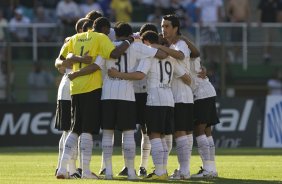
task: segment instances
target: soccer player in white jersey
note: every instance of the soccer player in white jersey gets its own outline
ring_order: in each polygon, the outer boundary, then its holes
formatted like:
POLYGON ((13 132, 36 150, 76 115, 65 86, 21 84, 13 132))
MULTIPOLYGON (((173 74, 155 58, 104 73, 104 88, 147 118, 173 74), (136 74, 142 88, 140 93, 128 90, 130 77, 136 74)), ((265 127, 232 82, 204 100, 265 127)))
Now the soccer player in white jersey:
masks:
MULTIPOLYGON (((168 58, 161 60, 154 58, 150 58, 142 59, 139 64, 137 68, 136 72, 128 73, 122 73, 117 71, 113 69, 109 71, 109 75, 123 79, 128 80, 139 80, 144 78, 147 73, 147 92, 148 94, 146 106, 145 120, 152 147, 152 154, 153 160, 155 167, 155 171, 147 176, 146 179, 159 180, 167 180, 167 145, 164 136, 167 132, 173 130, 173 112, 174 102, 173 95, 171 89, 171 82, 174 71, 178 77, 182 77, 189 78, 185 71, 172 57, 168 57, 168 58), (175 66, 179 69, 175 71, 175 66)), ((142 36, 142 41, 147 44, 158 43, 158 34, 152 31, 146 31, 142 36)))
POLYGON ((197 174, 191 176, 196 178, 207 177, 217 177, 218 175, 216 170, 215 161, 215 147, 213 139, 211 132, 211 126, 216 125, 219 121, 216 110, 216 92, 214 88, 210 82, 208 78, 204 79, 198 77, 197 75, 202 69, 200 61, 200 56, 191 60, 191 71, 193 82, 192 86, 194 97, 194 113, 195 127, 194 132, 196 137, 196 141, 198 146, 198 151, 203 162, 203 166, 197 174))
MULTIPOLYGON (((55 119, 55 128, 59 130, 63 131, 62 135, 59 142, 59 151, 58 164, 57 168, 58 168, 60 164, 61 157, 63 152, 64 143, 66 139, 67 135, 71 128, 71 103, 70 86, 70 82, 67 75, 71 72, 72 68, 72 63, 66 58, 68 53, 68 42, 71 37, 65 38, 65 42, 62 47, 58 58, 56 59, 55 66, 59 71, 60 73, 64 74, 62 78, 58 89, 57 100, 57 105, 55 119)), ((71 178, 81 178, 81 170, 79 167, 76 171, 77 149, 76 149, 68 165, 68 171, 71 178)), ((91 20, 86 18, 80 18, 75 25, 75 29, 77 33, 84 32, 82 28, 85 23, 91 20)), ((55 175, 57 174, 57 169, 56 170, 55 175)))
MULTIPOLYGON (((173 78, 172 85, 172 91, 174 96, 175 104, 175 131, 174 135, 176 143, 176 148, 178 159, 179 165, 179 169, 176 169, 174 173, 170 177, 170 179, 186 179, 190 178, 190 160, 193 143, 193 138, 192 134, 193 126, 193 98, 192 89, 188 86, 183 83, 183 81, 177 78, 173 78)), ((172 57, 174 57, 181 66, 185 69, 186 73, 190 74, 190 66, 189 61, 191 52, 187 45, 184 41, 179 39, 180 31, 180 23, 178 18, 174 15, 165 15, 162 20, 161 24, 163 37, 166 38, 169 44, 169 47, 164 46, 160 45, 154 45, 154 47, 161 49, 168 53, 172 57)))
MULTIPOLYGON (((136 175, 134 169, 135 145, 134 137, 135 121, 135 101, 133 85, 133 81, 117 80, 110 78, 106 75, 104 79, 102 94, 102 120, 103 136, 102 143, 104 160, 106 167, 106 179, 111 179, 113 174, 112 175, 111 161, 113 146, 112 138, 113 138, 114 129, 118 129, 123 131, 123 144, 124 156, 126 164, 125 164, 128 168, 128 179, 135 179, 136 175), (112 115, 107 114, 111 111, 112 115), (130 115, 130 117, 126 116, 130 115)), ((133 43, 128 49, 125 54, 116 60, 107 60, 105 63, 107 68, 115 67, 122 71, 133 71, 137 63, 137 60, 147 57, 153 57, 153 56, 165 58, 168 55, 157 49, 153 49, 141 43, 133 43)), ((116 35, 120 40, 126 38, 132 33, 132 29, 130 25, 125 23, 117 23, 115 29, 116 35)), ((87 70, 83 68, 81 71, 75 73, 75 76, 84 75, 91 70, 91 66, 95 67, 94 65, 90 65, 87 70)), ((99 65, 103 69, 103 60, 96 60, 95 65, 99 65)), ((120 42, 120 41, 116 42, 117 46, 120 42)))

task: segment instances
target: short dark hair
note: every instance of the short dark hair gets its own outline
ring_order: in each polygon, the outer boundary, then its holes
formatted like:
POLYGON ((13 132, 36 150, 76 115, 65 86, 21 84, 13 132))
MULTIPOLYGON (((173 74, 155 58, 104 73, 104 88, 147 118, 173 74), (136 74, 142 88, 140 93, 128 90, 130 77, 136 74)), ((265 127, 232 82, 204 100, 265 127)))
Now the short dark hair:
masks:
POLYGON ((90 19, 86 18, 82 18, 80 19, 76 22, 75 29, 78 34, 79 32, 79 30, 84 28, 83 27, 83 26, 85 22, 87 22, 92 21, 90 19))
POLYGON ((141 37, 144 32, 145 34, 145 32, 150 30, 155 32, 158 33, 158 29, 157 28, 154 24, 150 23, 147 23, 143 25, 142 26, 140 29, 140 33, 139 31, 141 37))
POLYGON ((94 30, 98 32, 102 32, 102 28, 105 27, 110 28, 111 25, 110 24, 109 20, 107 18, 103 17, 100 17, 98 18, 94 21, 93 26, 94 30))
POLYGON ((149 30, 150 31, 145 31, 147 32, 143 33, 141 39, 143 43, 145 40, 146 40, 150 42, 151 44, 158 43, 159 37, 157 33, 153 31, 149 30))
POLYGON ((128 23, 122 22, 117 22, 115 25, 114 29, 115 33, 116 36, 119 37, 127 37, 133 34, 133 32, 132 28, 128 23))
POLYGON ((95 21, 97 18, 102 17, 103 17, 103 14, 101 12, 94 10, 92 11, 90 11, 90 12, 86 14, 85 18, 87 18, 93 21, 95 21))
POLYGON ((93 23, 93 21, 89 19, 89 21, 84 22, 83 26, 82 27, 83 32, 86 32, 90 29, 92 29, 93 23))
POLYGON ((180 35, 181 35, 180 30, 180 22, 178 17, 174 14, 171 14, 163 16, 163 19, 171 22, 173 28, 177 27, 178 28, 177 30, 177 34, 180 35))

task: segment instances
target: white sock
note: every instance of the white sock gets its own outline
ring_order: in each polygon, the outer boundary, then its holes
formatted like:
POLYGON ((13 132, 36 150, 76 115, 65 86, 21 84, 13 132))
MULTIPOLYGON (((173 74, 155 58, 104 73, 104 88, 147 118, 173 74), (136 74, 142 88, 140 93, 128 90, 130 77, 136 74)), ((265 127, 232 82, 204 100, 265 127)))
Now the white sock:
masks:
POLYGON ((196 139, 198 147, 198 151, 202 160, 203 164, 203 168, 208 171, 211 171, 209 158, 210 156, 209 145, 206 135, 201 135, 197 137, 196 138, 196 139))
POLYGON ((89 133, 82 133, 80 136, 80 142, 81 158, 82 164, 81 162, 83 175, 86 174, 86 175, 91 174, 90 167, 90 163, 92 154, 93 144, 93 138, 91 134, 89 133))
POLYGON ((188 140, 188 164, 189 168, 188 166, 189 172, 190 175, 190 162, 192 153, 193 145, 193 135, 192 134, 188 134, 187 136, 188 140))
POLYGON ((135 159, 136 151, 136 147, 134 135, 134 130, 131 130, 127 131, 123 131, 122 134, 123 150, 124 154, 125 164, 127 166, 128 170, 128 175, 135 175, 134 163, 135 159))
POLYGON ((114 130, 103 130, 102 145, 103 152, 102 155, 103 161, 101 162, 105 163, 106 173, 106 175, 113 175, 112 168, 112 160, 113 148, 113 144, 114 130))
POLYGON ((176 149, 178 161, 180 166, 179 169, 183 174, 189 174, 189 162, 190 158, 189 153, 188 138, 185 134, 185 136, 182 136, 175 139, 176 143, 176 149))
POLYGON ((62 159, 61 157, 60 169, 62 169, 66 170, 67 168, 67 166, 73 154, 73 149, 74 151, 76 144, 77 146, 78 136, 76 133, 71 133, 73 132, 69 133, 66 139, 63 152, 62 159))
POLYGON ((151 149, 152 156, 153 162, 155 166, 155 174, 160 176, 164 174, 163 167, 164 155, 164 151, 162 142, 160 138, 155 138, 150 140, 152 148, 151 149))
POLYGON ((149 138, 150 137, 146 134, 142 134, 141 149, 141 160, 140 167, 145 167, 143 168, 147 169, 148 161, 150 154, 151 148, 151 144, 149 138))
POLYGON ((169 155, 172 149, 173 139, 173 138, 172 134, 168 135, 165 135, 166 144, 168 148, 168 155, 169 155))
POLYGON ((208 136, 210 137, 207 137, 209 144, 210 155, 210 159, 212 167, 212 171, 216 171, 215 158, 215 146, 214 141, 212 136, 208 136))
POLYGON ((79 159, 79 168, 83 169, 82 168, 82 164, 81 153, 81 147, 80 149, 81 142, 81 138, 79 135, 78 141, 77 152, 79 159))
POLYGON ((166 174, 167 171, 167 165, 169 153, 168 151, 168 147, 166 141, 166 139, 164 138, 161 139, 162 143, 164 155, 163 160, 163 169, 166 174))
POLYGON ((58 159, 57 170, 59 168, 61 159, 62 157, 64 146, 65 141, 67 136, 67 132, 65 131, 64 130, 59 141, 59 150, 58 159))
MULTIPOLYGON (((104 156, 102 151, 101 160, 101 168, 100 169, 101 171, 106 168, 105 163, 104 159, 105 161, 104 156)), ((103 145, 102 146, 103 148, 103 145)))
POLYGON ((76 171, 76 162, 78 154, 78 141, 77 141, 74 146, 73 148, 73 152, 72 153, 71 158, 68 164, 68 170, 70 175, 74 174, 76 171))

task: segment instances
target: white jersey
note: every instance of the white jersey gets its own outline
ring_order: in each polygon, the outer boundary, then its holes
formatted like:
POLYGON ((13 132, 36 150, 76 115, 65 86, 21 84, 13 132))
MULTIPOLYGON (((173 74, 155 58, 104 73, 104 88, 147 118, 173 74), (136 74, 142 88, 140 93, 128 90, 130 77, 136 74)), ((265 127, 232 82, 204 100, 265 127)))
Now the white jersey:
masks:
MULTIPOLYGON (((193 103, 193 94, 191 88, 191 87, 186 84, 179 78, 173 77, 172 84, 172 90, 174 98, 175 103, 193 103)), ((172 44, 169 48, 174 49, 180 51, 184 54, 185 58, 182 60, 177 60, 177 62, 185 71, 188 75, 190 72, 190 64, 189 62, 190 58, 190 54, 191 52, 187 45, 183 40, 179 40, 176 44, 172 44)))
MULTIPOLYGON (((134 42, 129 47, 123 55, 118 59, 114 59, 106 60, 105 62, 106 70, 110 69, 111 68, 116 68, 118 71, 127 73, 134 72, 138 63, 137 61, 144 58, 150 57, 154 57, 157 51, 157 49, 149 47, 142 43, 134 42)), ((111 99, 130 101, 135 101, 135 98, 133 85, 133 81, 129 80, 122 80, 114 78, 110 78, 106 73, 103 83, 102 92, 102 100, 111 99)), ((119 45, 123 42, 114 42, 115 45, 119 45)), ((100 66, 99 61, 95 63, 100 66)))
POLYGON ((161 60, 154 58, 148 58, 141 60, 137 70, 146 74, 147 74, 147 92, 148 94, 147 99, 147 103, 145 103, 149 106, 167 106, 174 107, 174 101, 172 92, 171 88, 171 84, 174 72, 176 74, 175 77, 179 77, 185 74, 185 71, 177 64, 176 60, 170 57, 167 58, 162 60, 161 60))
POLYGON ((191 59, 190 63, 191 67, 191 75, 193 86, 192 84, 193 88, 194 100, 203 99, 216 96, 216 92, 214 87, 213 86, 210 82, 208 78, 204 79, 198 77, 197 74, 197 73, 201 71, 201 67, 200 58, 198 57, 199 58, 191 59))
POLYGON ((65 73, 62 78, 58 89, 57 100, 71 100, 70 89, 70 81, 67 75, 69 73, 73 70, 71 69, 66 69, 65 73))
POLYGON ((143 78, 145 79, 133 81, 134 91, 136 93, 146 93, 147 91, 147 77, 143 78))

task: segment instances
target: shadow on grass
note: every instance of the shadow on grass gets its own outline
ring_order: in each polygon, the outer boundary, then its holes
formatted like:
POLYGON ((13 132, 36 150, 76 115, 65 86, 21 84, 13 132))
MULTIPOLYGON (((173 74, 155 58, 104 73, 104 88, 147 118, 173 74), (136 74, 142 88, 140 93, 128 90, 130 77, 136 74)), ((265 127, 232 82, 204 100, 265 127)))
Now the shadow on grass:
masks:
MULTIPOLYGON (((264 155, 269 155, 273 156, 274 155, 281 156, 282 154, 282 149, 273 149, 253 148, 217 148, 216 151, 216 155, 257 155, 255 156, 264 155)), ((55 147, 0 147, 0 154, 5 154, 10 153, 14 154, 18 154, 35 153, 33 154, 42 153, 57 153, 59 148, 55 147)), ((101 155, 103 149, 99 148, 95 148, 92 154, 95 155, 101 155)), ((121 155, 122 151, 121 152, 121 147, 115 147, 114 150, 114 155, 121 155)), ((193 148, 193 152, 192 155, 198 155, 197 148, 193 148)), ((136 147, 136 155, 140 154, 140 147, 136 147)), ((171 150, 173 151, 169 154, 172 155, 176 155, 175 150, 171 150)))
MULTIPOLYGON (((239 184, 243 183, 250 184, 257 184, 276 183, 282 183, 282 181, 269 180, 265 180, 239 179, 225 178, 217 177, 219 178, 205 179, 197 179, 181 180, 177 180, 173 181, 173 180, 166 181, 158 180, 151 180, 141 179, 134 181, 131 180, 131 182, 146 183, 170 183, 168 184, 176 183, 181 184, 188 183, 203 184, 207 183, 226 184, 239 184)), ((123 182, 129 181, 125 178, 119 177, 115 177, 113 181, 125 181, 123 182)))

